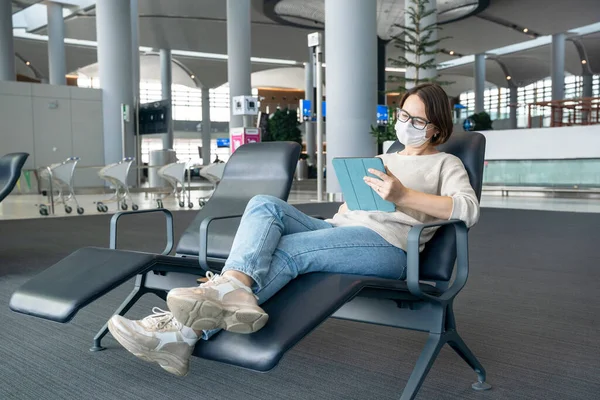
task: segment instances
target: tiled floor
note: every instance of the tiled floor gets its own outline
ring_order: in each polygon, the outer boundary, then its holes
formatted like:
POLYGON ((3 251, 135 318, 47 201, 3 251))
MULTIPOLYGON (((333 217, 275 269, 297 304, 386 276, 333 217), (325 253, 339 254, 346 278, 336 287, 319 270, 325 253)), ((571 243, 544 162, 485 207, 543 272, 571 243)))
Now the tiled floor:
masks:
MULTIPOLYGON (((483 195, 481 203, 482 207, 543 210, 600 213, 600 199, 578 199, 532 196, 514 196, 504 197, 493 195, 483 195)), ((45 197, 38 195, 10 195, 0 205, 0 219, 48 218, 52 216, 42 216, 39 212, 39 204, 49 201, 45 197)), ((317 201, 317 195, 310 182, 301 185, 295 184, 288 199, 290 203, 301 203, 317 201)), ((96 203, 110 198, 110 194, 86 194, 76 196, 84 210, 84 215, 92 215, 100 213, 96 210, 96 203)), ((153 208, 157 207, 154 195, 147 193, 135 193, 131 195, 135 203, 142 209, 153 208)), ((199 197, 209 197, 211 190, 202 189, 192 191, 193 209, 199 210, 199 197)), ((190 209, 180 207, 177 200, 171 196, 163 200, 163 206, 171 210, 190 209)), ((55 216, 77 216, 74 203, 72 203, 73 212, 67 215, 62 204, 55 205, 55 216)), ((107 203, 110 213, 117 212, 117 205, 113 203, 107 203)))

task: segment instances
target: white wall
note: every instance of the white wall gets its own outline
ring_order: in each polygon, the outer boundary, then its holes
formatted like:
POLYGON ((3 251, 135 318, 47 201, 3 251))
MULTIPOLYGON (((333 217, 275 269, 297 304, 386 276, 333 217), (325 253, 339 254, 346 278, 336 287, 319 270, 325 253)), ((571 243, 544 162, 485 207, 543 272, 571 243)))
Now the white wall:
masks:
POLYGON ((565 159, 588 158, 600 158, 600 125, 567 127, 487 131, 480 132, 487 138, 486 153, 486 160, 520 160, 543 159, 565 159))
MULTIPOLYGON (((104 165, 103 142, 102 99, 100 90, 63 86, 56 86, 18 82, 0 82, 0 153, 4 154, 12 152, 26 152, 31 154, 24 168, 31 169, 59 162, 69 157, 76 156, 82 158, 77 166, 104 165)), ((97 177, 97 169, 80 169, 75 173, 75 182, 77 186, 101 186, 103 181, 97 177)))

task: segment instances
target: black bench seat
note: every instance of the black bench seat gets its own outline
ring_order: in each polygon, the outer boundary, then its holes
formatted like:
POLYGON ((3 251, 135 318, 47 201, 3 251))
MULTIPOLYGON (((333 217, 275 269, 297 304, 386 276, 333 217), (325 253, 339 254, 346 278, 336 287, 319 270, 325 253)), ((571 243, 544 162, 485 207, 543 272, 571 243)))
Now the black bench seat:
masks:
MULTIPOLYGON (((333 314, 358 295, 382 297, 381 289, 388 289, 384 298, 391 298, 395 301, 420 301, 417 297, 410 294, 405 281, 362 276, 324 273, 311 273, 299 277, 291 282, 262 306, 270 316, 268 324, 258 332, 248 335, 243 335, 222 331, 207 341, 199 343, 194 354, 203 358, 225 362, 234 365, 263 372, 272 369, 289 349, 333 314)), ((80 249, 44 271, 20 287, 11 298, 10 307, 13 311, 62 323, 69 322, 79 310, 137 275, 152 271, 170 271, 177 265, 177 271, 202 272, 195 259, 158 255, 149 253, 88 247, 80 249)), ((433 295, 440 293, 435 287, 421 283, 421 290, 433 295)))
MULTIPOLYGON (((461 338, 457 330, 453 307, 454 300, 466 283, 468 275, 468 230, 462 221, 450 220, 413 226, 408 235, 407 250, 407 280, 403 281, 355 275, 316 273, 303 275, 293 280, 263 305, 270 318, 264 329, 249 335, 235 334, 223 331, 197 345, 193 355, 258 371, 267 371, 275 367, 286 352, 329 317, 358 321, 420 331, 428 334, 428 338, 401 396, 401 400, 413 400, 442 347, 448 344, 477 374, 477 382, 471 386, 476 390, 489 390, 484 368, 461 338), (419 239, 423 229, 440 227, 423 251, 419 252, 419 239)), ((175 256, 169 255, 173 247, 172 218, 167 210, 141 210, 116 214, 111 223, 111 249, 87 248, 80 249, 31 279, 15 292, 10 301, 10 308, 17 312, 64 323, 72 319, 78 310, 135 276, 135 287, 114 314, 123 315, 146 293, 152 293, 164 299, 171 288, 195 285, 197 276, 203 276, 207 269, 218 272, 227 258, 241 216, 248 201, 257 194, 267 194, 287 201, 300 150, 298 144, 270 142, 244 145, 237 149, 228 162, 221 182, 210 199, 180 239, 175 256), (116 222, 120 215, 163 211, 167 216, 167 247, 162 255, 116 249, 116 222)), ((475 132, 457 132, 438 149, 459 157, 466 169, 477 198, 481 196, 485 147, 485 136, 475 132)), ((322 218, 332 217, 340 203, 307 203, 296 207, 307 214, 322 218)), ((102 350, 101 341, 108 331, 106 323, 94 338, 93 351, 102 350)), ((402 147, 397 141, 387 152, 401 151, 402 147)))

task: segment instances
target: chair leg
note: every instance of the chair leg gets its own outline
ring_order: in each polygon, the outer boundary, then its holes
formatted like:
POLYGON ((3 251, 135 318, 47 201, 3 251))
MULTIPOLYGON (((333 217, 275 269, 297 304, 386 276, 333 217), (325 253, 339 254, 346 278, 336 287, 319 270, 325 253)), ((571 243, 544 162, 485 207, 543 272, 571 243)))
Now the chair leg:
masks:
POLYGON ((478 375, 478 381, 472 385, 472 388, 479 391, 492 389, 490 384, 486 383, 486 372, 484 368, 456 331, 448 334, 447 342, 450 346, 478 375))
POLYGON ((158 297, 164 301, 168 300, 167 299, 168 292, 167 291, 159 290, 150 290, 152 291, 147 291, 154 294, 158 297))
MULTIPOLYGON (((113 315, 124 315, 147 291, 137 285, 135 287, 129 295, 114 313, 113 315)), ((101 341, 104 336, 108 333, 108 320, 104 325, 98 332, 94 338, 94 343, 90 350, 94 352, 104 350, 105 348, 101 346, 101 341)))
POLYGON ((426 376, 433 364, 438 354, 445 342, 441 334, 434 334, 430 333, 424 348, 420 355, 415 367, 412 372, 400 399, 401 400, 413 400, 417 394, 426 376))

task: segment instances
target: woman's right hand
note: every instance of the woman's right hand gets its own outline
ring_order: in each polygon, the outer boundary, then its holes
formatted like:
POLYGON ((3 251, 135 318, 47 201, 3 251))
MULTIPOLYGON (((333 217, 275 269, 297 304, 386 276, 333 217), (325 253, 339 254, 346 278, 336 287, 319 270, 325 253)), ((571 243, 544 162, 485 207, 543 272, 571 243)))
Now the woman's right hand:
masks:
POLYGON ((349 210, 346 203, 345 202, 339 207, 338 212, 339 214, 343 214, 349 211, 349 210))

